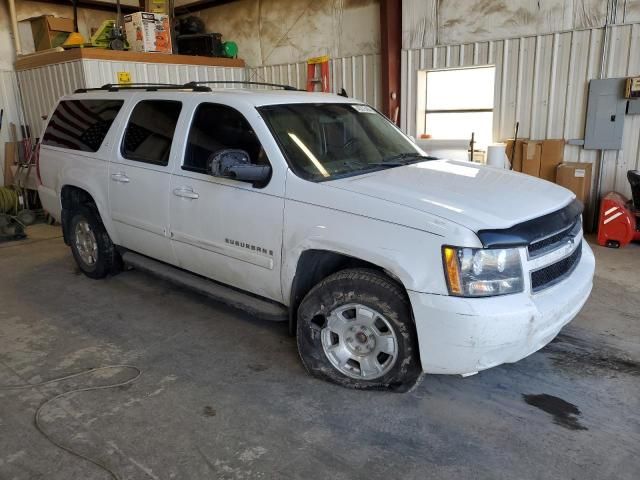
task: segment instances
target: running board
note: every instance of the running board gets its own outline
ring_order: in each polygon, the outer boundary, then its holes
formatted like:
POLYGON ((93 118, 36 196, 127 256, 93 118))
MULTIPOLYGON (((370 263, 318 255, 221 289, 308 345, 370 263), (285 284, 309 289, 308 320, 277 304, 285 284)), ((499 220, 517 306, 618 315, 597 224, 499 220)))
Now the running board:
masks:
POLYGON ((254 316, 271 321, 288 321, 288 310, 283 305, 242 292, 205 278, 142 255, 127 251, 121 255, 124 263, 142 271, 152 274, 170 282, 205 295, 215 300, 254 316))

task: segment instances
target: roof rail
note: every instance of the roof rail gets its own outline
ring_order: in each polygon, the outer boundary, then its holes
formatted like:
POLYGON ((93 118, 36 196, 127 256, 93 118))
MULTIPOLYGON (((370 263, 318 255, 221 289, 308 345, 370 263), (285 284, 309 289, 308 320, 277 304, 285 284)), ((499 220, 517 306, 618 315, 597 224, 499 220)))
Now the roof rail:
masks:
POLYGON ((170 90, 181 90, 190 89, 194 91, 210 92, 212 90, 205 86, 200 86, 196 84, 181 84, 159 83, 130 83, 128 84, 106 84, 100 87, 92 88, 86 88, 76 89, 73 93, 85 93, 91 91, 103 91, 116 92, 122 90, 143 90, 147 91, 170 90))
POLYGON ((76 89, 73 93, 84 93, 92 91, 103 91, 116 92, 122 90, 143 90, 147 91, 170 90, 190 90, 200 92, 211 92, 211 88, 204 85, 209 84, 226 84, 249 85, 263 86, 279 88, 289 91, 303 91, 289 85, 262 82, 246 81, 236 81, 214 80, 212 81, 192 81, 184 84, 162 83, 139 83, 117 84, 106 84, 100 87, 90 88, 84 88, 76 89))
POLYGON ((185 84, 184 86, 188 88, 194 88, 200 85, 207 84, 233 84, 248 85, 267 86, 272 87, 281 88, 288 91, 302 91, 292 86, 283 84, 268 83, 264 82, 246 81, 236 81, 216 80, 211 81, 192 81, 185 84))

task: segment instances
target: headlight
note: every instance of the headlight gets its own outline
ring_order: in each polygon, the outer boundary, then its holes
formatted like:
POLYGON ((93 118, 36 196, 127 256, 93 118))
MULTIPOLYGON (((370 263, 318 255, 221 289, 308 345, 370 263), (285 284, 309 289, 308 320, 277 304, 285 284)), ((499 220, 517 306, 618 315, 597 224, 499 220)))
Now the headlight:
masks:
POLYGON ((458 296, 473 297, 489 296, 523 292, 523 276, 519 251, 515 248, 507 249, 476 249, 444 246, 443 251, 443 258, 448 286, 450 294, 458 296))

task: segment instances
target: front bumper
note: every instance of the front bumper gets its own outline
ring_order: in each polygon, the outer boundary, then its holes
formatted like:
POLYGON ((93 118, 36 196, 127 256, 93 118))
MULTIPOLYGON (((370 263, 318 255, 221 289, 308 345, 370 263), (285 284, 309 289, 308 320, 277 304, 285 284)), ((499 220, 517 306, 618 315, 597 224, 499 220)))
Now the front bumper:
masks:
POLYGON ((583 241, 581 259, 573 272, 561 282, 536 294, 524 293, 487 298, 464 298, 409 291, 409 295, 415 318, 423 371, 429 373, 458 374, 471 374, 504 363, 515 362, 535 352, 550 342, 568 322, 576 316, 586 301, 591 291, 595 265, 593 253, 587 243, 583 241))

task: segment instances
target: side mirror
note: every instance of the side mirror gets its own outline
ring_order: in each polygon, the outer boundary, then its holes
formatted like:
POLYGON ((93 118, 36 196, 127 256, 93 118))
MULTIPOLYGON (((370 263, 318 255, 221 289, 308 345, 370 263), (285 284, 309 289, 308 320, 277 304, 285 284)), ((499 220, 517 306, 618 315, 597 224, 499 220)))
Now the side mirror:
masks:
POLYGON ((247 165, 241 165, 233 166, 228 169, 227 177, 241 181, 252 182, 258 184, 266 182, 269 178, 271 174, 271 167, 267 165, 256 165, 251 164, 247 165))
POLYGON ((267 165, 256 165, 251 163, 249 155, 246 151, 235 149, 225 149, 214 154, 210 159, 208 163, 208 171, 211 175, 229 178, 240 181, 251 182, 255 184, 267 182, 271 175, 271 167, 267 165))

